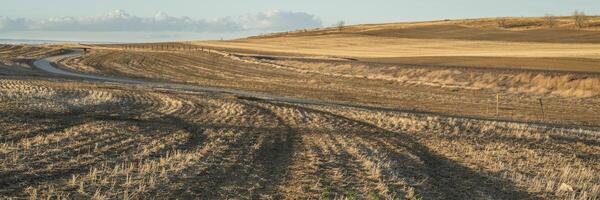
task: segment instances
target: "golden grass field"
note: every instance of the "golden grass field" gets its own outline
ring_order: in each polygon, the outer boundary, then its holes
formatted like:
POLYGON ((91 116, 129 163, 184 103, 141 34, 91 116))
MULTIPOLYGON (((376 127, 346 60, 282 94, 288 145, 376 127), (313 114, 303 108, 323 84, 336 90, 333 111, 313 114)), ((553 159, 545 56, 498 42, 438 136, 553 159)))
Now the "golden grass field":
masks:
MULTIPOLYGON (((294 54, 353 58, 361 60, 392 62, 396 60, 410 60, 416 64, 423 64, 430 63, 455 65, 460 66, 465 65, 477 67, 497 67, 554 70, 599 72, 599 67, 591 63, 597 63, 600 55, 600 38, 597 26, 576 30, 568 23, 569 18, 557 18, 559 24, 552 28, 547 28, 540 24, 542 19, 536 18, 508 18, 507 23, 534 24, 509 28, 498 28, 493 19, 485 19, 394 24, 349 26, 342 30, 330 29, 285 33, 227 41, 203 41, 194 43, 215 48, 225 48, 244 53, 260 52, 274 54, 294 54), (509 62, 513 59, 523 60, 530 66, 523 66, 516 62, 509 62), (468 59, 466 63, 461 62, 461 59, 468 59)), ((592 18, 590 24, 597 24, 600 18, 592 18)))
POLYGON ((199 44, 218 47, 248 49, 259 51, 272 51, 278 53, 285 53, 360 58, 418 57, 446 56, 450 57, 454 56, 511 57, 560 57, 600 58, 600 44, 575 44, 557 43, 521 42, 491 41, 455 40, 441 39, 424 39, 402 38, 384 37, 346 34, 341 34, 314 36, 283 37, 260 39, 251 39, 235 41, 224 41, 203 42, 199 44))
POLYGON ((484 19, 350 26, 342 30, 324 29, 274 34, 229 41, 209 41, 108 45, 89 45, 90 53, 57 60, 55 66, 65 70, 105 77, 122 77, 136 82, 105 81, 47 73, 32 65, 37 59, 66 53, 82 45, 27 46, 0 45, 0 199, 472 199, 600 199, 600 79, 596 46, 600 44, 594 17, 588 28, 573 30, 568 18, 559 18, 556 26, 550 29, 538 24, 542 18, 509 18, 507 28, 495 28, 495 19, 484 19), (196 89, 205 87, 222 88, 243 92, 219 92, 196 89), (247 94, 266 94, 264 99, 247 94), (167 87, 174 84, 191 87, 167 87))

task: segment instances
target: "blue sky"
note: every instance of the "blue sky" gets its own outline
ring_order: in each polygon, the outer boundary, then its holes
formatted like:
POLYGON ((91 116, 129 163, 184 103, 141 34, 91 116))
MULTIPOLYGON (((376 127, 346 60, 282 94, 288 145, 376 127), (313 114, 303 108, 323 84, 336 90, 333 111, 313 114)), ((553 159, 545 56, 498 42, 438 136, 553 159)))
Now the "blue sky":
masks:
POLYGON ((561 15, 568 15, 575 10, 580 10, 593 15, 600 14, 600 1, 594 0, 506 0, 502 1, 480 0, 380 0, 358 1, 326 0, 304 0, 300 1, 280 0, 224 0, 214 1, 192 0, 18 0, 3 0, 0 9, 0 38, 53 39, 69 40, 130 41, 144 41, 186 39, 206 39, 231 38, 266 32, 331 25, 337 21, 343 20, 351 24, 446 19, 506 16, 541 16, 546 14, 561 15))

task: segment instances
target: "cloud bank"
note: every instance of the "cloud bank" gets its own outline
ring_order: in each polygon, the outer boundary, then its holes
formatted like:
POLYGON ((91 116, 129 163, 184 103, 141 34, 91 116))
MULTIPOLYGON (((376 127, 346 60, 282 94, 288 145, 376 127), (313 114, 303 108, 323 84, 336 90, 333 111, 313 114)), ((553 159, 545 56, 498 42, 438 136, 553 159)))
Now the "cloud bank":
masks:
POLYGON ((0 16, 0 31, 68 31, 91 32, 192 32, 207 33, 230 32, 253 31, 278 31, 322 27, 322 21, 316 16, 311 14, 300 12, 274 11, 240 16, 236 18, 232 17, 227 17, 210 20, 200 19, 198 20, 187 17, 176 17, 168 15, 164 13, 159 13, 152 17, 140 17, 131 15, 122 10, 116 10, 105 15, 89 17, 57 17, 41 20, 36 20, 21 18, 13 18, 0 16))

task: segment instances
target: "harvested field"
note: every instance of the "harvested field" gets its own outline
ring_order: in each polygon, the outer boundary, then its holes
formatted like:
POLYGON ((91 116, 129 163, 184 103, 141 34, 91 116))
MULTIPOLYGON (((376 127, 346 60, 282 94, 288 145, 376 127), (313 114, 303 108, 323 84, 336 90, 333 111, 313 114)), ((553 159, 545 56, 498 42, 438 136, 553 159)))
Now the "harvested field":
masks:
POLYGON ((122 198, 169 197, 176 195, 183 198, 319 198, 323 197, 386 198, 515 198, 556 197, 582 199, 598 197, 600 186, 597 174, 599 131, 576 128, 555 128, 546 126, 418 115, 392 112, 378 112, 342 107, 305 106, 249 100, 215 94, 191 94, 183 92, 162 92, 140 88, 83 84, 74 82, 2 80, 0 97, 2 109, 0 123, 4 133, 1 137, 0 152, 5 159, 0 164, 2 174, 0 195, 18 197, 122 198), (564 185, 572 186, 573 190, 563 191, 564 185))
MULTIPOLYGON (((0 199, 368 199, 600 199, 600 77, 596 68, 597 46, 595 39, 569 30, 567 19, 560 18, 556 29, 565 32, 559 39, 530 35, 545 31, 530 20, 510 18, 506 29, 491 29, 492 19, 401 24, 352 26, 339 33, 330 29, 263 36, 234 41, 94 45, 30 46, 0 45, 0 145, 0 199), (461 31, 441 38, 439 33, 454 30, 455 26, 489 32, 495 39, 479 38, 481 31, 465 36, 461 31), (405 38, 393 38, 399 30, 405 38), (571 43, 563 37, 575 37, 571 43), (83 47, 91 49, 83 54, 83 47)), ((581 31, 597 32, 593 26, 581 31)))
POLYGON ((6 45, 0 44, 0 61, 5 65, 9 65, 14 64, 14 61, 24 61, 24 59, 33 59, 45 57, 52 55, 56 55, 56 54, 60 53, 58 48, 52 47, 31 46, 13 45, 6 45))
POLYGON ((461 40, 431 39, 394 38, 374 36, 352 35, 341 34, 318 36, 292 37, 285 37, 261 39, 251 39, 228 41, 216 41, 200 42, 196 44, 225 48, 254 50, 258 51, 307 55, 319 55, 358 58, 371 58, 408 57, 434 56, 438 57, 449 56, 472 56, 495 57, 573 57, 599 59, 598 51, 600 44, 543 43, 525 42, 509 42, 487 41, 461 40))
POLYGON ((545 120, 566 124, 583 124, 592 125, 600 122, 599 111, 598 86, 599 76, 595 74, 571 72, 557 72, 462 68, 438 66, 425 67, 419 66, 378 63, 361 61, 334 60, 321 58, 313 59, 261 56, 247 56, 231 54, 222 55, 215 51, 209 53, 205 51, 182 52, 171 51, 131 50, 99 49, 87 55, 62 61, 68 69, 96 74, 103 74, 190 84, 239 89, 288 96, 373 105, 379 105, 406 110, 441 113, 452 115, 493 118, 522 121, 536 121, 545 120), (500 116, 496 115, 496 94, 500 94, 505 101, 501 102, 500 116), (543 117, 540 109, 539 98, 543 99, 546 109, 543 117), (563 115, 567 111, 576 111, 579 115, 563 115))

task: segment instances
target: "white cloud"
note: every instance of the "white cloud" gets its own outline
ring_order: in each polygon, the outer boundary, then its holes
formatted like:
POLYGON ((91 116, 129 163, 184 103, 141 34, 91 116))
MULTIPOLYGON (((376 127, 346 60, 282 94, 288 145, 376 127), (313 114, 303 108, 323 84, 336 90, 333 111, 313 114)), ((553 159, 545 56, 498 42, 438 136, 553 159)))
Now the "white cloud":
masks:
POLYGON ((17 19, 14 19, 6 17, 0 16, 0 30, 22 30, 27 28, 27 24, 30 23, 30 22, 25 19, 21 18, 17 19))
POLYGON ((139 17, 131 15, 122 10, 116 10, 105 15, 89 17, 54 17, 43 20, 15 19, 0 16, 0 31, 69 31, 92 32, 144 32, 149 31, 158 32, 162 31, 199 32, 227 32, 250 31, 277 31, 317 27, 322 27, 322 21, 317 17, 313 15, 301 12, 274 11, 249 15, 241 16, 237 18, 227 17, 211 20, 197 20, 186 17, 176 17, 168 15, 164 13, 159 13, 152 17, 139 17))
POLYGON ((322 26, 322 22, 319 18, 314 15, 309 14, 301 12, 292 12, 272 11, 270 12, 260 13, 253 15, 245 15, 239 18, 239 22, 241 23, 243 28, 248 29, 273 30, 277 30, 300 29, 305 28, 320 27, 322 26))

